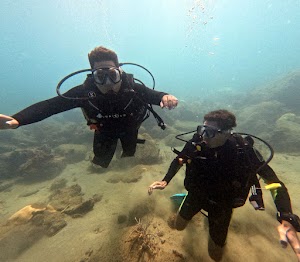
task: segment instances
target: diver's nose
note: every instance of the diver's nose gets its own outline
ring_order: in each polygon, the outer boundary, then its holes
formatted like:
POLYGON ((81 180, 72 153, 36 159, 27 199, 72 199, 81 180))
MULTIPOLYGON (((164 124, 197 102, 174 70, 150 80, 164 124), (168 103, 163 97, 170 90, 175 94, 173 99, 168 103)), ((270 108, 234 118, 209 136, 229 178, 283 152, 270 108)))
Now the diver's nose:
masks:
POLYGON ((208 138, 207 132, 204 130, 202 134, 202 137, 203 139, 208 138))
POLYGON ((104 80, 103 85, 114 85, 114 84, 109 77, 106 76, 104 80))

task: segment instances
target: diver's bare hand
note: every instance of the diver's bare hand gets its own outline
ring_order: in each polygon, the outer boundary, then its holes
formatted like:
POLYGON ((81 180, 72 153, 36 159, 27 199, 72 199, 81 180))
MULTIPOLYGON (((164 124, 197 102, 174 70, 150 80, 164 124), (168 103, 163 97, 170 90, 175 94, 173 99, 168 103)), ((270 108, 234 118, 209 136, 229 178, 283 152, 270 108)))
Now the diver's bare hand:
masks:
POLYGON ((3 115, 4 114, 0 114, 0 129, 13 129, 18 127, 19 126, 19 122, 15 119, 9 116, 3 115))
POLYGON ((171 95, 164 95, 161 100, 160 105, 161 108, 166 108, 171 109, 175 108, 178 104, 178 100, 175 96, 171 95))
POLYGON ((167 186, 167 182, 165 181, 157 181, 153 183, 149 186, 148 190, 148 194, 151 195, 154 189, 158 189, 162 190, 167 186))
POLYGON ((283 248, 286 248, 290 243, 290 245, 293 249, 296 255, 297 255, 298 261, 300 261, 300 242, 295 229, 288 221, 282 220, 282 224, 277 227, 280 237, 280 242, 283 248))

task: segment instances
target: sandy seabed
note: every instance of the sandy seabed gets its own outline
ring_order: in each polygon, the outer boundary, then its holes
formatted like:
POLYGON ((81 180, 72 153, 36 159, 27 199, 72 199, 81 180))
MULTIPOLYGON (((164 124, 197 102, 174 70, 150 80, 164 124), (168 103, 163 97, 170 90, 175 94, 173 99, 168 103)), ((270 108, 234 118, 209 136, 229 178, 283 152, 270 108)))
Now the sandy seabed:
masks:
MULTIPOLYGON (((78 218, 66 217, 67 225, 52 237, 44 236, 27 247, 21 231, 18 239, 10 243, 5 250, 0 250, 0 261, 30 262, 35 261, 51 262, 118 261, 213 261, 209 256, 207 251, 208 237, 208 230, 206 218, 200 214, 194 217, 189 226, 183 231, 177 231, 169 227, 167 223, 168 218, 174 213, 169 197, 176 193, 184 192, 183 183, 184 169, 180 170, 169 186, 163 191, 155 191, 152 196, 148 196, 147 191, 148 185, 157 180, 161 180, 164 175, 173 156, 171 153, 169 159, 158 165, 146 165, 140 166, 142 177, 137 182, 123 182, 122 177, 131 176, 133 172, 137 172, 137 167, 128 167, 116 169, 113 166, 103 173, 91 172, 89 168, 90 163, 86 161, 68 165, 58 178, 64 178, 68 181, 67 186, 79 184, 86 199, 91 197, 95 194, 103 194, 103 199, 95 204, 93 210, 78 218), (13 253, 14 249, 21 249, 16 245, 23 245, 22 252, 16 252, 14 257, 3 260, 7 252, 13 253), (122 221, 119 216, 127 218, 122 221), (131 221, 134 216, 137 221, 131 221)), ((284 249, 280 247, 277 229, 276 210, 269 192, 265 191, 264 196, 266 211, 255 211, 250 204, 246 203, 244 207, 234 210, 233 218, 230 227, 226 246, 222 261, 241 261, 245 262, 262 261, 297 261, 296 257, 291 248, 284 249)), ((48 180, 43 182, 28 184, 15 184, 10 191, 0 193, 0 214, 1 224, 5 223, 10 216, 25 206, 34 203, 44 201, 48 198, 50 186, 54 180, 48 180), (37 193, 24 197, 18 197, 29 190, 37 193)), ((300 214, 300 196, 299 183, 300 156, 276 154, 271 164, 276 173, 288 188, 292 201, 294 213, 300 214)), ((169 148, 164 148, 165 152, 169 152, 169 148)), ((122 159, 113 161, 131 161, 122 159)))

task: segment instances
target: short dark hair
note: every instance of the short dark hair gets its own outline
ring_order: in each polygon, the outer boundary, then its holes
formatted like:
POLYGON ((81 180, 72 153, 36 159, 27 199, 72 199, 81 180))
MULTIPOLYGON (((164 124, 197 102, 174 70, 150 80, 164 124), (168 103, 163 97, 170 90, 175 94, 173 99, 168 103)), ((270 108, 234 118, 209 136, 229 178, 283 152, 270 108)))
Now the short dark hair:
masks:
POLYGON ((117 67, 119 67, 119 63, 117 54, 112 50, 109 49, 102 46, 100 46, 95 48, 88 54, 88 58, 91 66, 93 68, 95 62, 107 61, 111 60, 115 63, 117 67))
POLYGON ((222 130, 226 130, 231 129, 236 126, 236 118, 234 114, 228 111, 223 109, 219 109, 219 110, 208 112, 204 117, 204 121, 215 121, 222 130))

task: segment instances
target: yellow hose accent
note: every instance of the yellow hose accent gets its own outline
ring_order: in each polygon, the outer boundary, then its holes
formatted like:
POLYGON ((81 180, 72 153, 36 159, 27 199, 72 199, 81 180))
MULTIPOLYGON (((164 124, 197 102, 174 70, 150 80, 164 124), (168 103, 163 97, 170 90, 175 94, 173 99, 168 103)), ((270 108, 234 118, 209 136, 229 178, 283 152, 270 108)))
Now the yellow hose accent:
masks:
POLYGON ((280 188, 281 188, 281 184, 279 183, 272 183, 267 185, 266 184, 265 189, 270 190, 273 200, 275 200, 277 196, 277 192, 278 194, 277 189, 280 188))
POLYGON ((265 186, 265 189, 270 190, 272 190, 277 189, 281 187, 281 184, 279 183, 271 183, 273 184, 269 184, 265 186))

